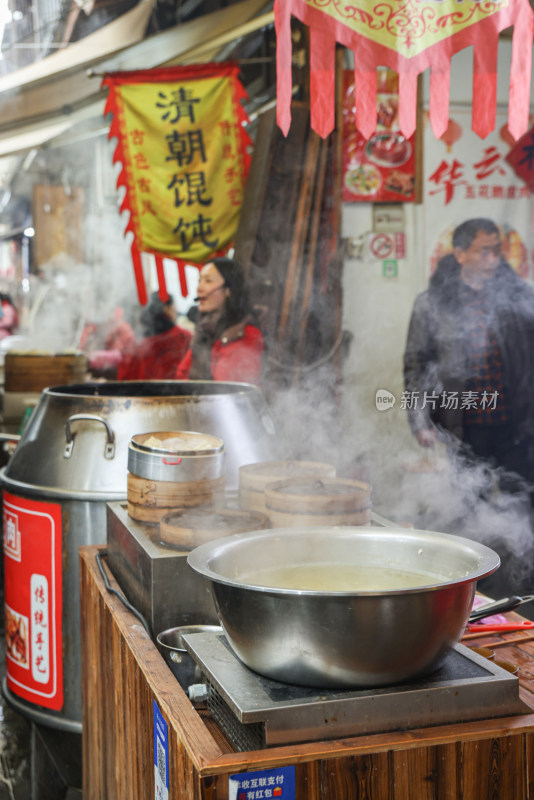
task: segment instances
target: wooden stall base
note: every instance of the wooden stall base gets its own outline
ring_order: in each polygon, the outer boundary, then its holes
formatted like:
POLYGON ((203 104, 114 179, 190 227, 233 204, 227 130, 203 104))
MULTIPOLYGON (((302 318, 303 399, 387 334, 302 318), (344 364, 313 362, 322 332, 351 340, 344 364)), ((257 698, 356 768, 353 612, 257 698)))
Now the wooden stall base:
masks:
MULTIPOLYGON (((83 770, 84 800, 148 800, 155 797, 154 778, 153 700, 168 725, 169 800, 228 800, 228 779, 231 774, 295 765, 296 780, 295 800, 476 800, 527 800, 534 796, 534 642, 501 647, 499 657, 520 666, 521 697, 533 713, 519 716, 279 747, 242 753, 235 753, 210 717, 195 710, 137 618, 105 586, 95 559, 100 547, 80 547, 81 582, 83 733, 83 770)), ((119 589, 111 574, 110 585, 119 589)))

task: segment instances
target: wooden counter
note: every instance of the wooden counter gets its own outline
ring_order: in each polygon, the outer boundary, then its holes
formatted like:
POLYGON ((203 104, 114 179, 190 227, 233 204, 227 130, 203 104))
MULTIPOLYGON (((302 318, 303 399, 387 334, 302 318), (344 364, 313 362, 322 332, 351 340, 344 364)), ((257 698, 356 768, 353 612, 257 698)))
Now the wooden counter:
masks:
MULTIPOLYGON (((116 596, 106 590, 95 559, 99 547, 81 547, 81 579, 83 728, 83 770, 84 800, 151 800, 155 797, 153 707, 155 701, 168 725, 169 800, 228 800, 229 775, 288 766, 295 766, 296 800, 510 800, 534 800, 534 646, 534 641, 498 648, 495 657, 520 664, 521 698, 533 709, 533 713, 520 716, 272 748, 251 752, 234 752, 207 712, 196 712, 141 624, 116 596)), ((481 646, 486 639, 467 643, 481 646)), ((109 572, 111 586, 119 588, 109 572)), ((488 634, 487 639, 494 641, 500 637, 488 634)))

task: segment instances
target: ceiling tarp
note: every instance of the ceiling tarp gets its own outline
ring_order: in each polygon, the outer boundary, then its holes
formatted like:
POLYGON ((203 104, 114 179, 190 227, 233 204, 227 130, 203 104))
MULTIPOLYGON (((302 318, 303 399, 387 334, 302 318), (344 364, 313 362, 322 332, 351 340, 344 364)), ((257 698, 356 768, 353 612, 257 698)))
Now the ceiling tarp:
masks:
POLYGON ((116 19, 80 40, 67 45, 64 49, 57 51, 41 60, 21 68, 0 78, 0 93, 15 88, 20 89, 32 83, 53 78, 66 71, 81 67, 85 67, 98 59, 104 58, 122 49, 138 42, 144 37, 149 18, 154 6, 153 0, 142 0, 137 5, 116 19))
POLYGON ((16 134, 0 138, 0 157, 26 151, 42 145, 51 139, 63 133, 70 127, 70 123, 67 119, 63 121, 35 126, 31 126, 24 130, 18 130, 16 134))
MULTIPOLYGON (((0 141, 3 133, 12 136, 15 129, 49 119, 52 115, 61 118, 75 110, 104 97, 99 80, 88 76, 89 67, 100 73, 139 69, 148 69, 170 63, 179 63, 181 58, 213 40, 223 44, 239 37, 241 26, 254 18, 265 6, 265 0, 246 0, 195 19, 144 39, 143 38, 151 7, 152 0, 143 0, 138 6, 94 33, 33 65, 21 69, 11 75, 0 78, 0 141), (142 19, 137 17, 137 35, 133 31, 134 24, 131 18, 124 32, 115 24, 142 8, 146 15, 142 19), (113 36, 109 36, 111 26, 115 26, 113 36), (67 56, 71 50, 75 51, 69 60, 67 56), (85 43, 83 50, 77 48, 85 43)), ((252 30, 272 23, 272 13, 253 20, 252 30)))
POLYGON ((52 144, 57 139, 80 123, 87 125, 87 121, 103 114, 105 102, 104 98, 96 103, 91 104, 78 111, 68 115, 56 116, 42 123, 19 127, 13 132, 0 135, 0 158, 7 156, 25 152, 34 148, 41 147, 49 143, 52 144))

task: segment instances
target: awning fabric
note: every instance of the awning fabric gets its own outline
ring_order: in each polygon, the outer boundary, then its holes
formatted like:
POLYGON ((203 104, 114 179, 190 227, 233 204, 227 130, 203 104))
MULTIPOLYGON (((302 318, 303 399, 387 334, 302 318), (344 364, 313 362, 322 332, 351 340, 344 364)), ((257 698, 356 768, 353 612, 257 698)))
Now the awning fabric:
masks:
POLYGON ((0 78, 0 94, 13 88, 20 89, 32 83, 55 78, 69 70, 90 65, 95 62, 140 41, 144 36, 154 4, 153 0, 142 0, 136 6, 106 25, 76 42, 69 44, 63 49, 57 51, 41 60, 21 68, 0 78))
POLYGON ((15 133, 0 135, 0 157, 22 153, 32 149, 46 145, 71 130, 72 127, 88 120, 98 118, 103 112, 105 104, 104 98, 101 100, 69 115, 56 116, 43 123, 18 127, 15 133))
MULTIPOLYGON (((198 57, 199 62, 208 61, 212 54, 203 48, 212 40, 221 47, 227 42, 239 37, 242 26, 248 26, 265 5, 265 0, 247 0, 176 26, 144 39, 152 0, 143 0, 138 6, 94 33, 33 65, 28 66, 0 79, 0 138, 4 132, 10 137, 22 126, 50 120, 54 117, 59 121, 65 119, 65 109, 76 110, 105 96, 98 79, 89 77, 88 72, 90 68, 100 73, 153 68, 169 64, 190 63, 188 56, 201 48, 203 52, 198 57)), ((252 22, 252 30, 266 24, 265 16, 252 22)))
POLYGON ((0 157, 23 152, 40 146, 57 136, 62 134, 70 127, 71 123, 67 120, 63 121, 31 127, 24 130, 18 131, 15 135, 0 137, 0 157))

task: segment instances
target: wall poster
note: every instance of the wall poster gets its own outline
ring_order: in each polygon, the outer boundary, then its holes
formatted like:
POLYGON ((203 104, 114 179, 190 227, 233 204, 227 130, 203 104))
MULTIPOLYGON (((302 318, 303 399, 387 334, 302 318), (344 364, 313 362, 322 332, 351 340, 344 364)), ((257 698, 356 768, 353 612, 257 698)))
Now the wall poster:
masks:
POLYGON ((452 110, 447 132, 441 140, 436 140, 424 114, 424 199, 425 273, 427 278, 432 274, 440 258, 451 250, 451 239, 454 228, 465 220, 476 217, 486 217, 491 219, 501 228, 504 257, 523 278, 532 279, 533 243, 532 232, 532 208, 529 189, 505 159, 515 143, 507 129, 507 116, 504 110, 498 110, 495 129, 482 141, 471 131, 470 111, 452 110))
POLYGON ((400 132, 398 116, 398 75, 385 67, 377 69, 377 127, 375 132, 368 140, 356 127, 356 114, 354 70, 344 70, 343 99, 343 193, 342 198, 344 202, 415 202, 415 134, 408 139, 400 132))

